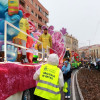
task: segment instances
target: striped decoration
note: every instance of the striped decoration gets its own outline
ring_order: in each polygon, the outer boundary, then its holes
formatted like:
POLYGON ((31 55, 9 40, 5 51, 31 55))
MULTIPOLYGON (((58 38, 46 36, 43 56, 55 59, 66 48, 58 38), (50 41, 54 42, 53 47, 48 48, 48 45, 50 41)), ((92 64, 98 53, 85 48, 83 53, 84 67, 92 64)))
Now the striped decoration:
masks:
POLYGON ((19 0, 8 0, 8 14, 11 16, 15 14, 18 14, 19 10, 19 0))

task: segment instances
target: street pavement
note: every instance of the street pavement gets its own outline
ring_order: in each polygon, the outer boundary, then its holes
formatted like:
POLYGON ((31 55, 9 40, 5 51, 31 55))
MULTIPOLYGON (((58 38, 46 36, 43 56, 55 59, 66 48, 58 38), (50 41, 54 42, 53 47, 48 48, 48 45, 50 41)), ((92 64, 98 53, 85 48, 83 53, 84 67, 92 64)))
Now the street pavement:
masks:
MULTIPOLYGON (((65 99, 65 94, 62 90, 61 93, 61 100, 73 100, 73 99, 72 95, 73 97, 72 89, 72 83, 73 81, 72 80, 74 75, 77 70, 77 69, 73 71, 71 77, 71 88, 70 86, 71 92, 71 98, 69 99, 65 99)), ((76 100, 80 100, 80 97, 78 92, 76 83, 76 79, 74 79, 74 83, 75 93, 76 100)))

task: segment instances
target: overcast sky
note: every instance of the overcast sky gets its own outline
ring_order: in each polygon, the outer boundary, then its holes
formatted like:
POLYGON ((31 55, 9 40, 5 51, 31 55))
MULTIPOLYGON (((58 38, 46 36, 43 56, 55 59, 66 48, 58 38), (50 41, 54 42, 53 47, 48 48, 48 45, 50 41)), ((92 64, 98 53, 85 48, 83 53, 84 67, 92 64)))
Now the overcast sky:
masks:
POLYGON ((63 27, 67 28, 67 32, 70 34, 71 34, 79 40, 79 44, 80 48, 82 46, 89 45, 89 41, 87 40, 90 40, 90 44, 100 44, 100 0, 38 0, 48 9, 49 13, 49 24, 47 25, 54 25, 55 29, 55 30, 59 30, 63 27))

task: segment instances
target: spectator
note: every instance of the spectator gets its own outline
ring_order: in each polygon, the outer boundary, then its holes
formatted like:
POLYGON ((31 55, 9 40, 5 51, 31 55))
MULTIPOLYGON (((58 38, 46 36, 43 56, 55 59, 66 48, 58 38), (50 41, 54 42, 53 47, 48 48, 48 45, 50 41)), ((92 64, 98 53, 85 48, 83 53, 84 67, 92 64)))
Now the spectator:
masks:
POLYGON ((64 81, 68 83, 68 91, 69 92, 65 93, 65 98, 70 98, 70 89, 71 79, 71 75, 72 71, 71 70, 71 66, 69 62, 67 61, 65 61, 64 64, 63 68, 62 66, 62 70, 64 77, 64 81))

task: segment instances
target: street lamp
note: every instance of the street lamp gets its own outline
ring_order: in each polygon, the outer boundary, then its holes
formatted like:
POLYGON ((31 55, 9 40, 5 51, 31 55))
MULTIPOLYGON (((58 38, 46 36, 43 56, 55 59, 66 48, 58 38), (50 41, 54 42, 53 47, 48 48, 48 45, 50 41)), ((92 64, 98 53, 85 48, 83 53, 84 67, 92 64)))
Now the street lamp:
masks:
POLYGON ((86 40, 89 42, 89 62, 91 59, 90 56, 91 58, 90 51, 90 40, 86 40))

